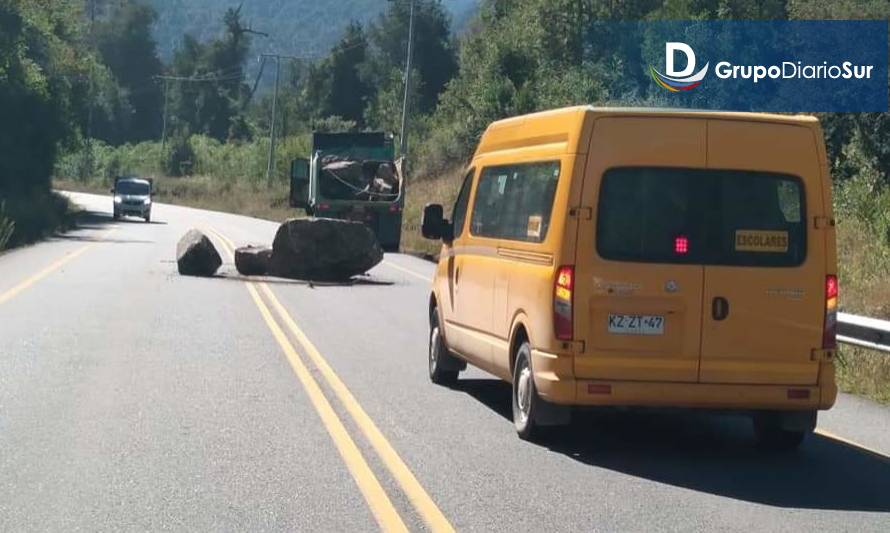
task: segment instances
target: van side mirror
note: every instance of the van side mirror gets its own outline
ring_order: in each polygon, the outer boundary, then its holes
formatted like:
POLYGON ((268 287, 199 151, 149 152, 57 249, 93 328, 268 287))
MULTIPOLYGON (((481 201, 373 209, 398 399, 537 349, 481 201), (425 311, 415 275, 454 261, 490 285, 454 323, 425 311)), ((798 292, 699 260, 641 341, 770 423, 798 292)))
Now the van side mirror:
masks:
POLYGON ((453 242, 453 227, 451 223, 444 218, 444 207, 440 204, 427 204, 424 208, 422 216, 421 227, 421 232, 424 238, 435 240, 440 239, 447 243, 453 242))
POLYGON ((309 160, 304 158, 300 158, 292 161, 291 165, 290 182, 290 195, 289 202, 291 207, 300 208, 304 208, 308 206, 309 184, 309 160))

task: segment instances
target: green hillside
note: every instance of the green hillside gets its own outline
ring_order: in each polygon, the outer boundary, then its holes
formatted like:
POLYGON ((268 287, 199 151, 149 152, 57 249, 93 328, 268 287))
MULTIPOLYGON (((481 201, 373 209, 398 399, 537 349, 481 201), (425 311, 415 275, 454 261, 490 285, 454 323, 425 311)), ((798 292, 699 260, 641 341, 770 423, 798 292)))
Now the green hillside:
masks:
MULTIPOLYGON (((243 2, 242 14, 253 30, 269 33, 269 38, 256 37, 254 47, 255 52, 271 52, 316 55, 323 55, 342 33, 351 20, 365 22, 375 17, 385 9, 389 0, 251 0, 243 2)), ((214 37, 221 31, 221 16, 228 7, 238 7, 242 0, 145 0, 157 10, 159 17, 155 33, 162 56, 169 59, 173 49, 181 42, 184 33, 189 33, 201 41, 214 37)), ((442 0, 443 4, 449 9, 457 26, 464 23, 475 9, 478 0, 442 0)))

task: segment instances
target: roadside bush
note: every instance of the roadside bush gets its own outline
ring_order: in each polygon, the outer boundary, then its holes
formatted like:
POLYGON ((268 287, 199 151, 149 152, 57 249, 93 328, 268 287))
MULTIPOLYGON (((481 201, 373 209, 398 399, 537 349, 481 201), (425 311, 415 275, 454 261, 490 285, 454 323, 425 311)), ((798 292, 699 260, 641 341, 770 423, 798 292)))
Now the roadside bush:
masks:
POLYGON ((0 251, 4 250, 11 239, 15 228, 15 221, 10 218, 6 215, 5 202, 0 202, 0 251))
MULTIPOLYGON (((210 177, 219 182, 243 182, 253 184, 265 183, 269 143, 266 137, 249 142, 232 141, 225 143, 203 135, 193 135, 189 137, 177 136, 171 138, 165 151, 159 142, 146 142, 112 147, 98 141, 94 142, 94 173, 88 182, 97 182, 104 187, 116 176, 130 174, 158 177, 166 176, 177 177, 189 175, 210 177)), ((310 140, 308 135, 281 138, 276 142, 275 182, 286 184, 288 180, 290 161, 296 158, 308 156, 310 140)), ((78 178, 83 158, 83 150, 78 146, 76 150, 63 154, 55 164, 55 177, 67 183, 78 178)))
POLYGON ((0 250, 29 243, 52 234, 57 231, 66 229, 73 224, 75 214, 71 209, 70 203, 66 197, 56 193, 35 192, 27 195, 19 194, 6 198, 0 206, 0 250))
POLYGON ((191 175, 194 163, 195 155, 190 142, 189 136, 185 134, 176 134, 170 138, 166 152, 163 155, 162 165, 161 166, 166 175, 173 176, 177 176, 191 175))

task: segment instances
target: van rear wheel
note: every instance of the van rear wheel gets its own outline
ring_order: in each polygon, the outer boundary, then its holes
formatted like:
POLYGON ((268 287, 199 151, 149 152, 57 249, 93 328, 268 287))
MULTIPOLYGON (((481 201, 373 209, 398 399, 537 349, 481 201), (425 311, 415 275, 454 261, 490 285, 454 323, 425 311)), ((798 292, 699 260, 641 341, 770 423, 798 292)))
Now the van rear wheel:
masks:
POLYGON ((790 413, 776 412, 761 412, 755 414, 752 418, 755 435, 759 446, 766 450, 787 452, 797 450, 807 436, 814 431, 816 417, 815 412, 790 413))
POLYGON ((535 441, 552 434, 557 427, 566 426, 571 422, 572 410, 570 406, 552 403, 546 400, 539 395, 534 382, 530 344, 525 340, 517 349, 514 367, 512 385, 512 401, 514 425, 519 437, 524 440, 535 441))
POLYGON ((434 383, 440 385, 452 385, 457 382, 460 370, 465 367, 465 364, 451 354, 441 333, 438 311, 433 310, 430 320, 429 355, 428 359, 430 380, 434 383))
POLYGON ((541 401, 535 387, 531 364, 531 350, 528 342, 523 342, 517 351, 514 367, 512 386, 512 401, 513 419, 516 430, 520 438, 524 440, 531 440, 539 435, 541 431, 536 419, 537 412, 541 401))

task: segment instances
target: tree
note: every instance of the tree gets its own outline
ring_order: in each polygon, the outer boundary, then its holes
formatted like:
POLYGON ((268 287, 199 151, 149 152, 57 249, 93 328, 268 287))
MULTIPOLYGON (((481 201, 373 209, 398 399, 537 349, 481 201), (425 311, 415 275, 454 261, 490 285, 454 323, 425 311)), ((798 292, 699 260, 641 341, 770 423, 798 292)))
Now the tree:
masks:
MULTIPOLYGON (((441 92, 457 72, 457 58, 451 41, 450 18, 439 0, 416 0, 414 62, 420 83, 415 111, 426 114, 434 110, 441 92)), ((375 57, 369 68, 373 71, 369 77, 378 88, 388 82, 393 68, 404 69, 406 58, 410 16, 410 2, 391 2, 389 9, 369 28, 369 35, 375 51, 375 57)))
POLYGON ((368 43, 363 28, 359 23, 353 22, 348 27, 344 35, 323 60, 310 66, 305 80, 304 107, 311 118, 338 116, 346 120, 359 124, 363 123, 365 106, 373 94, 361 71, 367 59, 368 43))
POLYGON ((247 130, 240 112, 243 100, 247 98, 250 89, 244 82, 244 66, 250 46, 250 34, 255 33, 241 22, 240 8, 229 8, 224 15, 225 32, 223 37, 203 44, 187 34, 183 39, 183 43, 175 52, 172 64, 172 75, 183 79, 171 83, 170 120, 176 129, 187 127, 193 133, 205 134, 222 141, 247 135, 247 130))
POLYGON ((96 66, 95 59, 83 44, 86 40, 80 21, 82 14, 80 2, 64 0, 0 0, 0 100, 4 114, 0 127, 0 153, 8 155, 0 158, 0 197, 48 192, 58 145, 75 137, 80 112, 85 108, 91 65, 96 66))
POLYGON ((146 140, 160 137, 161 131, 163 98, 162 89, 156 77, 162 73, 162 64, 158 56, 156 43, 152 36, 152 27, 158 17, 155 11, 150 7, 129 0, 125 0, 110 9, 108 17, 96 24, 96 43, 103 63, 107 66, 120 89, 118 108, 105 123, 97 125, 96 136, 113 144, 146 140))
POLYGON ((331 83, 328 104, 331 110, 327 115, 336 115, 348 120, 353 120, 361 125, 365 106, 371 95, 371 89, 361 75, 360 70, 367 59, 368 43, 362 26, 356 22, 352 22, 348 27, 344 36, 332 50, 327 67, 330 69, 331 83))

